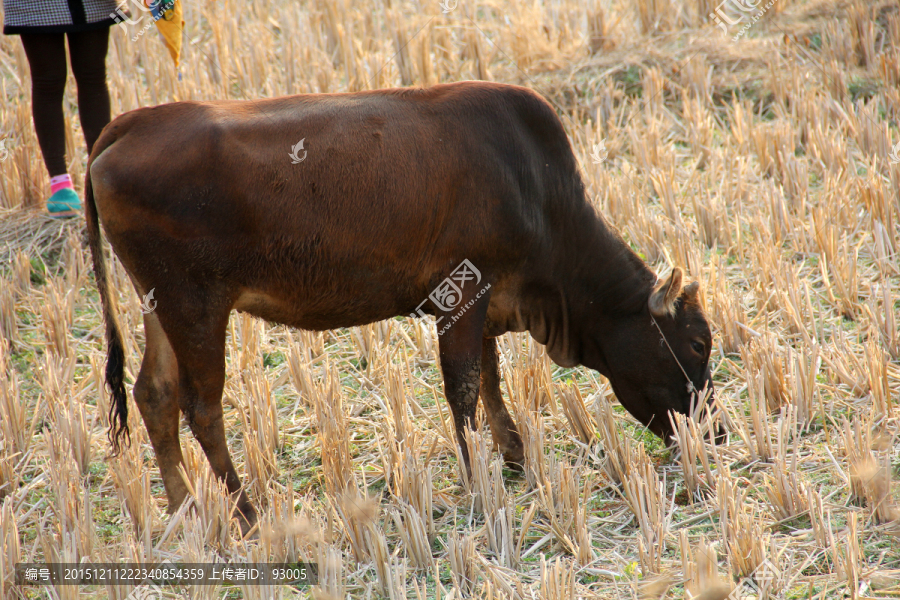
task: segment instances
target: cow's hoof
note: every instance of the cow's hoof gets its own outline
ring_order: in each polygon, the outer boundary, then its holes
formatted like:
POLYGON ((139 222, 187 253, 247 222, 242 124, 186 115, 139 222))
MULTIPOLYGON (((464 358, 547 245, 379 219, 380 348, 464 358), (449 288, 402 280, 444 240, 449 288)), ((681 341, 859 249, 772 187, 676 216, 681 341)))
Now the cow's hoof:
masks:
POLYGON ((511 449, 502 453, 507 468, 513 471, 520 473, 524 472, 525 459, 523 450, 520 446, 519 448, 511 449))
POLYGON ((254 540, 259 538, 258 518, 255 510, 251 506, 249 510, 246 508, 237 511, 236 517, 240 527, 242 539, 254 540))
POLYGON ((511 471, 517 474, 524 474, 524 466, 523 462, 519 462, 507 460, 505 462, 505 467, 511 471))

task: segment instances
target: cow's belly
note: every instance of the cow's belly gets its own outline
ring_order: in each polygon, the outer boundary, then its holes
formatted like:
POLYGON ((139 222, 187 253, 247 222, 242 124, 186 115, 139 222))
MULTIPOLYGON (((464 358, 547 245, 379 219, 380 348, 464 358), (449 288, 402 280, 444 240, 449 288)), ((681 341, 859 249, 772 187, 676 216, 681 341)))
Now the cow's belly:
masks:
POLYGON ((356 303, 342 305, 331 303, 324 305, 319 302, 293 298, 289 299, 257 290, 243 290, 235 302, 233 308, 266 320, 301 329, 319 331, 362 325, 394 317, 405 313, 395 307, 356 303))

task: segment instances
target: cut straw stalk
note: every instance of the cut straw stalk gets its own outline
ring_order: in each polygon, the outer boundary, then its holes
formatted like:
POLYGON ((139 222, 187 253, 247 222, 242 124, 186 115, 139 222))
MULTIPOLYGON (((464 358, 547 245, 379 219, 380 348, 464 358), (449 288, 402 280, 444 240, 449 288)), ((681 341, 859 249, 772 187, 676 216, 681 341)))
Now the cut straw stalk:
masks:
POLYGON ((543 600, 576 600, 578 591, 575 581, 577 565, 568 564, 558 557, 554 561, 541 557, 540 587, 538 591, 538 599, 543 600))
POLYGON ((19 339, 19 330, 16 311, 16 300, 14 292, 14 285, 5 278, 0 278, 0 343, 11 345, 18 343, 19 339))
POLYGON ((346 489, 351 480, 352 460, 350 452, 347 418, 343 406, 343 395, 336 371, 331 367, 326 369, 328 376, 325 382, 317 385, 314 399, 316 416, 318 423, 318 438, 322 455, 322 469, 328 494, 334 497, 341 495, 346 489))
MULTIPOLYGON (((189 513, 184 517, 179 550, 183 561, 189 563, 208 563, 223 562, 225 558, 206 542, 206 532, 203 520, 199 515, 193 515, 189 513)), ((220 587, 216 585, 196 585, 190 597, 200 600, 214 600, 220 597, 220 587)), ((147 555, 152 557, 152 553, 147 555)))
POLYGON ((660 479, 644 449, 643 444, 639 444, 637 452, 637 460, 627 466, 622 484, 623 490, 622 494, 638 523, 639 531, 638 546, 641 568, 645 575, 662 573, 662 557, 666 548, 666 537, 668 532, 675 500, 667 504, 665 482, 660 479))
POLYGON ((585 407, 583 398, 578 385, 573 383, 561 385, 556 388, 558 398, 573 434, 584 444, 591 445, 597 437, 593 420, 585 407))
POLYGON ((269 384, 264 371, 259 365, 253 364, 250 369, 244 371, 242 379, 246 390, 246 403, 240 406, 240 415, 242 423, 245 459, 245 465, 251 486, 260 502, 265 506, 267 502, 267 490, 269 483, 277 476, 276 454, 281 448, 281 440, 278 427, 278 413, 276 403, 271 393, 269 384))
POLYGON ((90 559, 96 544, 96 532, 92 514, 91 494, 82 481, 78 467, 71 455, 67 453, 59 454, 55 453, 53 442, 48 444, 50 460, 45 466, 45 474, 50 483, 53 499, 50 505, 55 521, 52 539, 41 536, 48 562, 79 562, 90 559))
POLYGON ((777 520, 782 521, 789 521, 809 512, 812 495, 816 493, 797 471, 796 458, 789 468, 782 460, 775 460, 773 467, 773 476, 766 476, 765 483, 765 494, 777 520))
POLYGON ((393 555, 389 552, 384 533, 377 527, 372 526, 367 529, 368 542, 371 548, 374 565, 381 594, 392 600, 403 600, 407 598, 406 592, 407 568, 406 561, 398 559, 396 551, 393 555))
POLYGON ((544 418, 536 411, 530 411, 523 403, 515 402, 513 406, 523 444, 525 463, 524 468, 526 480, 530 489, 546 484, 547 480, 544 446, 546 432, 544 418))
MULTIPOLYGON (((7 456, 15 454, 24 455, 31 446, 34 433, 37 427, 37 422, 41 414, 40 410, 34 409, 31 420, 27 419, 26 404, 26 398, 20 392, 18 375, 12 370, 3 369, 0 373, 0 431, 3 451, 7 456)), ((5 351, 0 345, 0 354, 5 351)))
POLYGON ((513 529, 514 521, 514 507, 507 493, 502 476, 502 459, 498 457, 492 461, 492 442, 488 435, 467 429, 465 434, 472 468, 473 509, 484 514, 489 549, 493 552, 500 565, 513 569, 518 561, 516 551, 518 547, 515 542, 513 529))
POLYGON ((434 570, 434 564, 431 549, 431 544, 424 519, 411 505, 402 502, 399 508, 392 511, 391 516, 405 549, 410 563, 414 569, 423 570, 434 570))
POLYGON ((32 453, 29 453, 23 457, 20 453, 8 454, 4 451, 0 451, 0 502, 6 497, 13 494, 18 490, 21 480, 21 474, 29 464, 32 458, 32 453))
POLYGON ((360 494, 355 478, 349 488, 328 503, 333 509, 349 541, 352 555, 357 563, 365 562, 372 558, 374 549, 372 544, 378 542, 378 536, 383 536, 383 532, 378 532, 374 535, 370 532, 380 512, 380 508, 375 500, 366 495, 360 494))
POLYGON ((718 570, 718 555, 714 544, 709 543, 705 537, 701 536, 699 541, 694 547, 690 545, 687 532, 682 529, 679 533, 679 540, 686 597, 690 600, 697 598, 709 598, 714 597, 724 599, 731 590, 720 578, 718 570))
MULTIPOLYGON (((883 277, 883 282, 880 286, 876 286, 864 309, 871 323, 874 324, 880 336, 883 346, 895 361, 900 360, 900 325, 897 321, 896 311, 892 308, 896 305, 896 296, 889 279, 883 277)), ((894 271, 900 271, 896 266, 894 271)))
POLYGON ((538 487, 538 503, 543 513, 550 520, 550 529, 559 547, 576 558, 579 564, 586 565, 593 560, 591 535, 587 527, 588 502, 594 482, 593 478, 589 477, 582 479, 581 470, 559 461, 553 453, 547 459, 547 481, 538 487))
POLYGON ((89 411, 82 403, 71 396, 66 396, 64 404, 51 404, 51 409, 54 428, 49 434, 49 441, 53 447, 51 451, 52 455, 59 456, 66 452, 70 452, 79 468, 82 475, 87 473, 91 462, 93 447, 93 432, 97 415, 96 411, 89 411), (88 419, 89 412, 92 418, 88 419))
POLYGON ((478 579, 477 568, 477 553, 474 535, 451 532, 448 536, 447 541, 448 559, 451 575, 455 589, 459 591, 459 595, 464 598, 471 597, 478 579))
POLYGON ((771 535, 768 531, 763 514, 750 499, 748 490, 739 491, 735 479, 720 475, 716 486, 722 541, 722 547, 726 549, 729 565, 733 574, 739 579, 751 576, 762 563, 770 557, 771 535))
POLYGON ((134 529, 135 538, 150 547, 151 534, 158 518, 158 512, 150 487, 150 474, 143 464, 137 444, 133 444, 117 457, 110 461, 111 475, 121 502, 129 515, 134 529))
POLYGON ((794 411, 788 406, 778 424, 774 448, 775 454, 772 458, 773 467, 772 474, 764 474, 764 487, 766 496, 776 518, 780 521, 788 521, 808 513, 812 519, 816 517, 809 509, 821 505, 821 499, 817 498, 818 494, 805 478, 800 471, 799 458, 801 453, 800 438, 794 411))
POLYGON ((325 358, 324 337, 322 332, 312 332, 300 330, 296 337, 290 336, 288 342, 287 364, 291 380, 299 395, 298 403, 302 403, 305 407, 313 407, 316 393, 315 383, 317 370, 314 366, 325 358))
POLYGON ((17 518, 12 499, 3 500, 0 496, 0 595, 11 597, 15 578, 15 564, 21 561, 21 547, 17 525, 17 518))
POLYGON ((643 451, 642 447, 636 446, 632 440, 621 432, 615 418, 612 406, 607 400, 598 397, 595 404, 600 439, 606 455, 602 470, 610 480, 621 485, 625 480, 627 471, 630 465, 638 461, 643 451))
POLYGON ((799 351, 790 351, 790 375, 788 382, 790 390, 790 401, 796 410, 798 422, 805 427, 811 423, 816 413, 824 415, 825 409, 817 383, 817 378, 819 374, 822 360, 819 355, 819 344, 814 344, 810 347, 803 346, 799 351))
POLYGON ((270 492, 269 509, 261 515, 260 532, 260 546, 267 561, 284 563, 299 562, 315 562, 315 545, 323 541, 322 528, 317 511, 311 508, 308 503, 295 497, 293 490, 289 488, 285 490, 274 490, 270 492))
POLYGON ((732 415, 730 421, 736 425, 736 429, 750 455, 751 460, 769 462, 775 457, 785 455, 779 453, 783 445, 796 436, 798 427, 796 411, 792 405, 788 405, 782 408, 776 421, 773 425, 766 409, 763 380, 761 376, 751 376, 748 385, 748 403, 749 415, 745 415, 741 412, 732 415))
MULTIPOLYGON (((518 369, 511 361, 506 361, 503 365, 503 375, 509 396, 512 400, 517 416, 520 409, 528 413, 541 413, 545 407, 549 408, 552 415, 557 417, 557 407, 552 395, 553 389, 553 379, 550 360, 541 346, 535 343, 529 338, 525 343, 527 351, 518 369)), ((516 347, 512 347, 506 343, 503 338, 499 338, 501 351, 505 354, 521 351, 521 343, 516 347)))
POLYGON ((434 491, 433 478, 433 469, 429 460, 422 460, 421 452, 422 446, 421 435, 415 428, 402 443, 393 436, 390 420, 385 416, 381 430, 378 442, 385 478, 394 496, 403 503, 408 504, 424 519, 429 540, 433 540, 436 532, 433 514, 434 491), (384 451, 382 440, 387 442, 388 452, 384 451))
MULTIPOLYGON (((715 480, 711 467, 710 457, 704 437, 707 435, 695 420, 675 412, 669 412, 673 423, 674 437, 679 450, 678 460, 681 467, 685 486, 692 498, 698 499, 702 497, 706 491, 711 490, 715 480), (702 469, 702 474, 697 468, 698 459, 702 469)), ((710 449, 715 464, 721 464, 717 451, 715 441, 711 440, 710 449)))
POLYGON ((761 392, 769 412, 775 412, 788 402, 789 394, 789 383, 786 376, 788 371, 788 367, 785 350, 779 346, 774 335, 766 333, 740 348, 742 360, 747 378, 748 387, 753 383, 761 383, 762 387, 761 392), (759 381, 752 380, 759 377, 759 381))
POLYGON ((75 290, 71 289, 64 291, 66 284, 55 280, 52 284, 48 286, 44 301, 41 305, 41 319, 40 323, 46 340, 48 350, 60 357, 67 357, 73 354, 69 336, 69 330, 74 319, 74 296, 75 290))
POLYGON ((313 588, 312 595, 317 600, 340 600, 346 598, 346 581, 343 564, 343 557, 340 549, 326 543, 319 543, 316 549, 316 561, 318 569, 318 585, 313 588))
POLYGON ((407 382, 410 378, 409 373, 404 373, 398 368, 388 363, 384 380, 385 384, 385 396, 387 413, 392 422, 394 436, 398 442, 403 442, 413 429, 410 417, 410 404, 407 397, 407 382))
POLYGON ((178 466, 179 472, 188 490, 203 532, 202 543, 210 549, 224 554, 233 546, 232 525, 232 518, 236 513, 236 502, 228 492, 225 482, 217 478, 210 468, 208 463, 193 446, 189 446, 185 458, 185 464, 178 466))
POLYGON ((28 254, 20 250, 16 252, 12 265, 12 274, 13 292, 17 298, 25 297, 31 289, 31 276, 32 266, 28 254))
POLYGON ((869 391, 876 417, 883 418, 889 418, 893 417, 894 403, 887 371, 888 355, 882 348, 878 346, 874 339, 870 339, 865 346, 865 365, 869 391))
POLYGON ((860 567, 860 562, 862 555, 859 544, 858 527, 858 516, 856 512, 850 512, 847 516, 847 530, 836 538, 831 527, 832 521, 830 511, 828 515, 830 547, 829 551, 834 567, 834 572, 838 579, 846 583, 851 598, 855 599, 859 597, 860 567))
POLYGON ((851 424, 844 420, 843 434, 845 454, 849 464, 849 476, 851 487, 851 497, 854 501, 867 505, 871 510, 874 521, 879 524, 887 523, 900 519, 900 510, 892 495, 892 467, 890 463, 890 453, 893 449, 893 440, 883 431, 873 433, 872 421, 856 418, 851 424))

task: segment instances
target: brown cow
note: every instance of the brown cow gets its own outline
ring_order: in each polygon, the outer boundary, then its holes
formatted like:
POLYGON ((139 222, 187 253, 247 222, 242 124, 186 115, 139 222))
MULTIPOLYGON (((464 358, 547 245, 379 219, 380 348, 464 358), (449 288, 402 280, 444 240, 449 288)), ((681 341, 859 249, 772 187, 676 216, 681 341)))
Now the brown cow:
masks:
POLYGON ((712 338, 693 283, 683 289, 680 269, 656 286, 657 277, 590 206, 565 129, 548 103, 529 89, 492 83, 464 82, 426 88, 295 96, 255 101, 180 102, 127 112, 106 127, 91 153, 86 181, 86 217, 96 279, 103 304, 109 356, 105 375, 112 394, 110 436, 115 452, 127 430, 122 345, 100 241, 99 221, 140 295, 155 289, 156 311, 145 315, 146 349, 133 393, 158 459, 171 511, 183 501, 187 492, 176 468, 182 460, 178 431, 182 412, 217 474, 237 498, 245 531, 257 518, 235 471, 226 445, 221 398, 224 384, 226 327, 233 308, 301 329, 322 330, 361 325, 417 311, 442 316, 439 350, 447 397, 461 443, 464 428, 472 425, 480 390, 495 445, 510 463, 523 462, 523 444, 501 396, 495 337, 510 331, 528 331, 561 366, 584 365, 608 377, 617 396, 630 413, 661 437, 670 433, 669 411, 690 412, 693 389, 711 385, 708 363, 712 338))

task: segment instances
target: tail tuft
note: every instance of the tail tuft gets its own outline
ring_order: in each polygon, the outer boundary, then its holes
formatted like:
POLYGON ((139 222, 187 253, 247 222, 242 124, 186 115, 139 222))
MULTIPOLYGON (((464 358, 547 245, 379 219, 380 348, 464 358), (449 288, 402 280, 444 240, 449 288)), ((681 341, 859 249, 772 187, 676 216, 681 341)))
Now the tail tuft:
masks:
POLYGON ((108 353, 105 377, 111 397, 109 412, 109 425, 108 438, 112 446, 112 457, 120 454, 123 436, 126 445, 130 445, 130 433, 128 425, 128 413, 127 398, 124 382, 125 355, 123 343, 116 316, 116 306, 115 297, 110 294, 109 283, 100 233, 99 220, 92 188, 91 175, 91 168, 94 158, 102 152, 98 139, 89 161, 85 181, 85 218, 88 237, 96 283, 100 297, 106 329, 106 338, 108 353))
POLYGON ((111 397, 108 416, 109 424, 108 438, 112 446, 112 456, 118 455, 121 450, 121 441, 124 435, 126 446, 130 445, 130 432, 128 424, 128 413, 127 398, 124 383, 124 351, 120 338, 107 339, 108 347, 108 356, 106 370, 106 381, 111 397))

